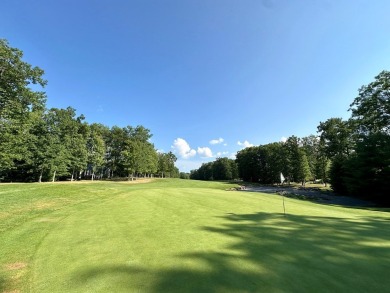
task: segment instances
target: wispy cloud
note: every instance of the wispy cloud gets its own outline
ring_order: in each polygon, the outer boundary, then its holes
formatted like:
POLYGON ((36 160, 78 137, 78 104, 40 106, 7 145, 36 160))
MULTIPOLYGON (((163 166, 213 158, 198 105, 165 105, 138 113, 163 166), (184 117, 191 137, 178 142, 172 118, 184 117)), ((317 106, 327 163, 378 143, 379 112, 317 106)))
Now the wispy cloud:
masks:
POLYGON ((224 143, 224 139, 222 138, 217 138, 219 139, 214 139, 209 141, 209 143, 213 145, 222 143, 223 141, 224 143))
POLYGON ((230 153, 227 151, 223 151, 225 152, 217 152, 216 156, 217 154, 217 157, 221 157, 226 156, 230 153))
POLYGON ((237 144, 242 147, 245 148, 254 146, 254 145, 250 143, 246 140, 243 142, 238 141, 237 144))
POLYGON ((284 143, 287 141, 287 138, 283 136, 284 137, 281 137, 280 141, 284 143))
POLYGON ((209 158, 213 157, 211 149, 207 147, 198 147, 197 151, 200 156, 204 158, 209 158))
POLYGON ((182 138, 178 138, 176 139, 175 139, 172 146, 170 147, 172 148, 174 153, 178 155, 180 158, 187 159, 196 155, 196 151, 190 147, 188 143, 183 139, 182 138))

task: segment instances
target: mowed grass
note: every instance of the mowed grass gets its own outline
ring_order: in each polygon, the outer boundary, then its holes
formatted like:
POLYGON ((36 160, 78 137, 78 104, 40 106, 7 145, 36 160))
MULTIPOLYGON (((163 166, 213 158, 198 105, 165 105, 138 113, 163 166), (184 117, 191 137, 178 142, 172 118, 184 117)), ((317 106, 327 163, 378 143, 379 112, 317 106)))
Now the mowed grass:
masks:
POLYGON ((231 184, 165 179, 143 184, 133 184, 118 182, 19 184, 0 184, 0 292, 371 292, 390 292, 390 213, 383 211, 373 211, 329 206, 285 198, 287 216, 283 215, 282 198, 276 195, 226 190, 231 184))

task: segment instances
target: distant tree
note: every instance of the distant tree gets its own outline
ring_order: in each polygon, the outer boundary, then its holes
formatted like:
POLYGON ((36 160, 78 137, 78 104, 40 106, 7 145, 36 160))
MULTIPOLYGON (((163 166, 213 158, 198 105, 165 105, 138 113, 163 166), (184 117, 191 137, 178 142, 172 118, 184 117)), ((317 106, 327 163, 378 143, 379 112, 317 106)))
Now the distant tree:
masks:
POLYGON ((331 159, 337 155, 341 155, 348 156, 353 149, 353 144, 352 127, 350 123, 339 118, 331 118, 324 122, 320 122, 319 126, 317 127, 320 134, 320 139, 324 146, 324 151, 329 159, 331 159))
POLYGON ((167 161, 168 171, 172 177, 178 177, 178 170, 175 166, 175 162, 177 161, 177 157, 171 152, 168 152, 167 155, 167 161))
POLYGON ((104 163, 105 153, 105 145, 103 137, 103 134, 105 126, 100 124, 94 123, 90 125, 89 136, 87 140, 88 163, 91 173, 91 180, 94 180, 97 170, 102 167, 104 163))
POLYGON ((145 152, 145 175, 148 174, 150 174, 151 175, 156 173, 158 169, 158 155, 156 150, 155 149, 153 144, 149 143, 147 143, 144 150, 145 152))
POLYGON ((345 183, 345 179, 347 172, 346 167, 347 157, 344 155, 339 154, 334 157, 331 162, 329 173, 329 178, 331 186, 334 192, 341 194, 348 194, 348 192, 347 187, 345 183))
POLYGON ((201 168, 203 177, 203 180, 214 180, 213 167, 213 163, 211 162, 206 163, 202 164, 201 168))
POLYGON ((259 178, 260 162, 258 155, 258 147, 250 147, 242 150, 238 152, 236 156, 236 160, 238 167, 239 176, 245 181, 252 182, 258 182, 259 178))
POLYGON ((345 168, 344 163, 348 157, 353 151, 355 143, 352 124, 348 121, 345 121, 340 118, 331 118, 324 122, 320 122, 320 125, 317 127, 320 134, 320 152, 319 157, 320 161, 318 166, 324 178, 328 173, 333 190, 340 193, 345 193, 346 188, 343 182, 343 177, 345 173, 345 168), (329 173, 326 171, 329 167, 329 173))
POLYGON ((87 142, 88 142, 89 129, 88 124, 84 123, 83 124, 84 116, 82 115, 72 120, 72 129, 70 134, 69 147, 70 150, 69 171, 71 174, 71 180, 74 180, 75 176, 79 175, 82 171, 86 169, 88 160, 87 142))
POLYGON ((124 170, 122 152, 124 150, 126 142, 128 138, 128 134, 127 133, 126 128, 121 128, 117 126, 113 126, 108 133, 106 140, 106 166, 108 170, 108 177, 112 177, 121 175, 124 170))
MULTIPOLYGON (((76 110, 70 107, 63 109, 53 108, 49 110, 55 120, 53 122, 58 130, 59 141, 64 149, 61 165, 66 164, 66 170, 59 173, 57 171, 57 175, 62 176, 70 176, 73 180, 75 172, 85 169, 87 165, 87 150, 86 148, 88 132, 88 126, 82 123, 84 117, 82 116, 76 117, 76 110)), ((64 167, 60 168, 64 170, 64 167)))
POLYGON ((120 154, 121 162, 124 168, 127 172, 129 180, 133 180, 135 174, 137 176, 140 174, 146 175, 155 173, 158 169, 159 158, 153 144, 148 141, 153 136, 149 133, 151 131, 141 126, 134 127, 128 126, 123 129, 125 134, 124 140, 120 154))
POLYGON ((266 165, 264 169, 265 173, 263 176, 263 182, 267 184, 272 184, 280 182, 280 173, 287 174, 286 167, 287 167, 286 162, 287 161, 286 154, 283 143, 275 142, 276 143, 271 143, 263 146, 266 152, 266 165))
POLYGON ((158 153, 158 171, 160 174, 162 179, 163 177, 164 179, 164 173, 165 175, 168 171, 169 170, 168 165, 168 159, 165 153, 160 153, 162 152, 158 153))
POLYGON ((180 172, 179 170, 175 165, 171 173, 171 177, 174 178, 179 178, 180 176, 180 172))
POLYGON ((284 159, 286 167, 285 172, 285 177, 287 178, 288 182, 293 181, 298 181, 299 179, 298 170, 300 163, 301 155, 299 152, 299 141, 298 137, 294 136, 292 136, 288 138, 284 144, 285 155, 284 159))
POLYGON ((213 179, 216 180, 229 180, 233 179, 232 169, 232 165, 229 159, 227 158, 218 158, 212 163, 213 175, 213 179))
POLYGON ((190 174, 185 172, 180 172, 180 179, 190 179, 190 174))
POLYGON ((191 179, 200 180, 214 180, 213 167, 213 162, 209 162, 207 163, 203 163, 200 168, 196 170, 192 170, 190 173, 190 177, 191 179))
POLYGON ((302 148, 300 148, 298 152, 299 158, 298 162, 297 163, 297 181, 302 183, 303 187, 305 185, 306 181, 310 179, 311 177, 311 173, 309 164, 306 154, 302 148))
POLYGON ((164 153, 160 153, 162 152, 158 153, 158 162, 157 167, 158 165, 158 171, 161 175, 162 178, 167 177, 165 176, 169 175, 169 177, 173 177, 174 174, 176 174, 175 165, 176 160, 177 162, 177 158, 172 152, 164 153))
POLYGON ((314 175, 315 173, 315 179, 320 178, 325 186, 327 186, 327 183, 329 179, 329 171, 331 163, 331 161, 326 154, 324 142, 324 141, 319 140, 318 151, 316 155, 315 163, 316 161, 314 175))
POLYGON ((235 160, 231 159, 230 162, 230 166, 232 175, 232 179, 238 179, 239 177, 238 168, 237 164, 235 160))
POLYGON ((318 136, 313 135, 309 135, 309 136, 301 138, 301 141, 302 147, 306 155, 311 175, 313 176, 313 180, 320 178, 323 178, 318 174, 317 170, 319 163, 317 162, 319 158, 320 146, 320 140, 318 136))
POLYGON ((142 146, 140 142, 135 140, 129 140, 126 144, 123 150, 122 149, 123 164, 125 168, 128 173, 128 180, 133 180, 134 178, 135 173, 139 170, 139 163, 141 159, 142 150, 142 146))

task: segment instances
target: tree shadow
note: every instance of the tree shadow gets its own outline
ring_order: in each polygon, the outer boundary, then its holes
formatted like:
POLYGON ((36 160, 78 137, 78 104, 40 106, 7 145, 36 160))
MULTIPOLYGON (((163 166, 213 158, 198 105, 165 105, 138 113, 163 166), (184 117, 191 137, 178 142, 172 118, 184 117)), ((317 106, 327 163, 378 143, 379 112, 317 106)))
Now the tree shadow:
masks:
POLYGON ((1 276, 0 277, 0 292, 5 292, 5 291, 7 287, 6 279, 1 276))
POLYGON ((104 286, 100 285, 99 287, 102 289, 110 290, 112 283, 121 283, 121 286, 125 288, 127 287, 129 288, 134 287, 135 279, 136 281, 139 275, 145 273, 146 270, 139 266, 127 265, 122 265, 92 265, 85 268, 77 271, 72 278, 73 282, 71 282, 72 286, 72 291, 89 291, 92 283, 97 282, 101 282, 101 280, 107 280, 104 286))
POLYGON ((210 270, 206 272, 200 272, 177 268, 162 273, 159 281, 155 286, 155 292, 255 292, 266 291, 277 292, 281 291, 296 292, 330 291, 381 292, 388 290, 389 285, 387 274, 390 270, 390 224, 386 219, 373 218, 344 219, 328 217, 303 216, 261 213, 253 214, 228 214, 222 218, 227 222, 221 227, 205 227, 204 231, 220 234, 234 238, 235 242, 227 247, 221 247, 221 251, 229 251, 229 253, 216 252, 194 253, 177 256, 183 259, 190 259, 207 263, 210 270), (188 283, 185 288, 178 279, 188 283))
POLYGON ((390 223, 388 219, 368 217, 342 218, 294 215, 273 214, 260 212, 251 214, 227 214, 219 218, 223 220, 222 225, 202 227, 202 232, 210 234, 210 239, 215 239, 216 234, 230 240, 223 246, 199 252, 180 254, 172 256, 176 261, 174 268, 154 269, 149 267, 113 266, 89 268, 77 275, 79 282, 87 282, 105 275, 112 275, 127 288, 144 292, 314 292, 387 292, 389 287, 388 274, 390 270, 390 223), (188 266, 195 262, 198 266, 188 266), (142 284, 147 279, 150 283, 142 284))

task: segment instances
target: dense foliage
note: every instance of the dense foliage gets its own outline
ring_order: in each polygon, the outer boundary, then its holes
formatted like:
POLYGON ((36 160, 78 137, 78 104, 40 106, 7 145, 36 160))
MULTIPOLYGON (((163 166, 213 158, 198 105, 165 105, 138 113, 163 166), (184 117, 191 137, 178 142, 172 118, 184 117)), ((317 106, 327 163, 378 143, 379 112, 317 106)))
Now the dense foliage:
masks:
POLYGON ((33 67, 22 60, 23 54, 19 49, 13 48, 4 40, 0 40, 0 181, 35 181, 64 179, 101 178, 126 177, 131 179, 135 176, 150 176, 157 175, 161 176, 178 177, 180 172, 174 165, 176 158, 172 153, 158 153, 150 141, 152 135, 149 130, 142 126, 133 127, 127 126, 123 128, 116 126, 110 128, 101 124, 87 124, 83 115, 76 117, 76 110, 70 107, 63 109, 45 109, 46 96, 44 92, 33 90, 39 87, 44 88, 46 82, 43 78, 44 71, 37 67, 33 67))
POLYGON ((234 160, 226 158, 217 158, 214 162, 204 163, 199 169, 191 171, 190 176, 191 179, 202 180, 230 180, 238 178, 238 171, 236 162, 234 160))
POLYGON ((292 135, 286 142, 278 142, 247 148, 242 150, 237 153, 236 159, 240 176, 244 181, 257 182, 265 184, 272 184, 280 182, 280 174, 282 173, 285 178, 288 182, 295 181, 304 184, 308 180, 315 180, 320 178, 326 182, 326 176, 322 176, 326 173, 327 163, 322 161, 319 140, 312 136, 300 139, 292 135))
MULTIPOLYGON (((278 142, 246 148, 237 153, 236 160, 239 177, 246 181, 272 184, 280 182, 280 173, 282 173, 287 181, 301 182, 303 184, 308 180, 325 183, 330 182, 333 190, 338 193, 370 199, 385 203, 390 203, 390 72, 384 71, 377 76, 373 82, 361 88, 358 95, 350 105, 351 117, 346 121, 340 118, 331 118, 318 124, 318 136, 312 135, 303 138, 291 137, 285 142, 278 142)), ((217 180, 213 166, 218 161, 205 164, 199 169, 192 171, 192 179, 217 180)))

